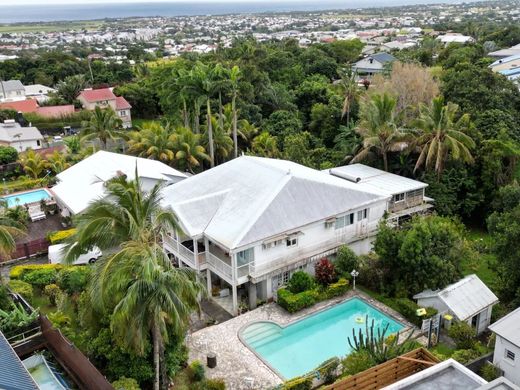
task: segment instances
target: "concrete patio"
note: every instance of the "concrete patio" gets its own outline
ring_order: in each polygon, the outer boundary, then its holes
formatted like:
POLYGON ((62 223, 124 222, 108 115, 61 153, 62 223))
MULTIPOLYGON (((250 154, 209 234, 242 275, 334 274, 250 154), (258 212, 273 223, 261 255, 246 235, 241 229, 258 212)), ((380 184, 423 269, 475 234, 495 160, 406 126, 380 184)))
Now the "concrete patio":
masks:
POLYGON ((294 314, 290 314, 275 303, 267 304, 223 323, 205 328, 188 335, 187 342, 189 353, 189 361, 198 360, 205 364, 207 354, 213 351, 217 356, 217 366, 212 369, 206 367, 206 375, 210 378, 223 378, 228 389, 234 390, 251 389, 268 389, 283 383, 282 379, 265 364, 246 346, 238 339, 238 331, 245 325, 252 322, 264 320, 273 321, 281 325, 286 325, 301 318, 338 303, 348 298, 359 296, 386 314, 392 316, 407 327, 414 327, 398 313, 361 292, 349 290, 344 296, 321 302, 309 308, 294 314))

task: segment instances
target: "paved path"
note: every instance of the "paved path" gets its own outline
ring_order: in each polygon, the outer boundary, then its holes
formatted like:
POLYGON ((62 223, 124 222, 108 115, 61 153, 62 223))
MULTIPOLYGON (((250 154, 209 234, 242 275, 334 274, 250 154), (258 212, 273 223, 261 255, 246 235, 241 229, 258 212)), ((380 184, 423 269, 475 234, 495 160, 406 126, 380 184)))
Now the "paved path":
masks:
POLYGON ((233 316, 212 300, 208 299, 201 302, 201 308, 210 318, 214 320, 216 324, 224 322, 229 320, 233 318, 233 316))

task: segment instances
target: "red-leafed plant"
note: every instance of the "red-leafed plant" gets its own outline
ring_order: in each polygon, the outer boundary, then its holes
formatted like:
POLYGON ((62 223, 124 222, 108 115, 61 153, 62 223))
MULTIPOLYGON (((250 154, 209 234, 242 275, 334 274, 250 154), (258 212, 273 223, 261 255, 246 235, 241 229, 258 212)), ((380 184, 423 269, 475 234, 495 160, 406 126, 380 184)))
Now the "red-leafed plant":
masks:
POLYGON ((318 282, 323 285, 328 285, 336 281, 336 273, 334 265, 331 261, 326 258, 323 258, 316 263, 315 268, 315 277, 318 282))

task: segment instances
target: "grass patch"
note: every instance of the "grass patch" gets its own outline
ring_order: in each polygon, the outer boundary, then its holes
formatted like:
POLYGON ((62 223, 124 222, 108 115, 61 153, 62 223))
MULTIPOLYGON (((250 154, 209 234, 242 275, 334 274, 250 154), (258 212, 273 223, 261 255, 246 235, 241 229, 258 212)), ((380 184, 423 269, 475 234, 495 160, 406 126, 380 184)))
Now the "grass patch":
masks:
POLYGON ((452 356, 452 355, 455 351, 455 349, 446 344, 441 342, 431 349, 432 352, 442 355, 448 358, 452 356))
POLYGON ((104 23, 101 21, 81 21, 77 22, 57 23, 36 23, 14 24, 8 24, 0 25, 0 33, 10 33, 33 32, 58 32, 74 30, 98 30, 104 23))
POLYGON ((490 253, 490 249, 492 245, 492 240, 489 234, 485 230, 474 228, 468 229, 467 239, 474 243, 477 248, 485 248, 477 258, 473 259, 467 259, 461 263, 462 271, 464 275, 475 274, 492 290, 496 290, 495 286, 498 276, 493 267, 497 260, 494 254, 490 253))

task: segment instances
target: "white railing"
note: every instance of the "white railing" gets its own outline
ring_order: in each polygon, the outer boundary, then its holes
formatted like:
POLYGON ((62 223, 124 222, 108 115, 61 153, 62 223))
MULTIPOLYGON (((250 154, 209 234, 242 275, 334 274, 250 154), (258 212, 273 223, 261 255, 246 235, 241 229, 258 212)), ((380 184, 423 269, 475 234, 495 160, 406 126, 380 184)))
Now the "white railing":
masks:
POLYGON ((207 257, 208 263, 213 269, 216 273, 228 279, 228 281, 232 281, 233 277, 232 267, 228 264, 210 252, 208 252, 208 259, 207 257))
MULTIPOLYGON (((185 262, 193 268, 197 268, 195 262, 195 255, 193 251, 183 245, 172 237, 164 235, 163 240, 168 246, 174 254, 180 257, 185 262)), ((198 254, 199 266, 206 263, 205 251, 198 254)))
POLYGON ((237 267, 237 278, 248 276, 250 272, 250 264, 247 264, 237 267))

